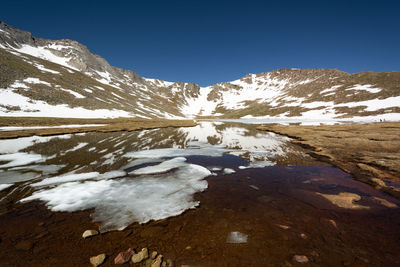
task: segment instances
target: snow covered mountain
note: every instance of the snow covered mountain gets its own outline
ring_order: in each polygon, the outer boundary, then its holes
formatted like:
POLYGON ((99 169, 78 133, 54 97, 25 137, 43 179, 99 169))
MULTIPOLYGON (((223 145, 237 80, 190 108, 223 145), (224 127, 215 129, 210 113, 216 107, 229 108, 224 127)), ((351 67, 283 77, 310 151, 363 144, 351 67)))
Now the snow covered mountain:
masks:
POLYGON ((206 116, 217 116, 225 118, 261 118, 302 120, 306 119, 325 120, 360 117, 374 119, 400 120, 400 72, 379 73, 367 72, 351 74, 337 70, 323 69, 282 69, 266 73, 250 74, 236 81, 220 83, 206 87, 201 87, 193 83, 173 82, 144 78, 134 72, 110 66, 106 60, 99 56, 91 53, 84 45, 72 40, 49 40, 34 37, 28 32, 17 29, 0 22, 0 116, 94 117, 125 117, 132 116, 148 118, 154 117, 175 118, 206 116))

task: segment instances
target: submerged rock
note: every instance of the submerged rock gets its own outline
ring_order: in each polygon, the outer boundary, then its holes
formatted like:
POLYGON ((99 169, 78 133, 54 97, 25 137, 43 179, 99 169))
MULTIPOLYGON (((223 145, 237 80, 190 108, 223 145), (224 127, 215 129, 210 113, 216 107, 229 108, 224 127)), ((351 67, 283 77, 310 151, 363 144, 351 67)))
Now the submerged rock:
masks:
POLYGON ((308 261, 309 261, 307 256, 303 255, 296 255, 293 257, 293 261, 295 261, 299 263, 308 263, 308 261))
POLYGON ((258 189, 260 188, 254 185, 250 185, 248 186, 256 190, 260 190, 258 189))
POLYGON ((371 207, 365 206, 364 206, 354 203, 355 202, 360 200, 361 198, 360 196, 354 193, 344 192, 342 192, 337 195, 333 195, 325 194, 317 192, 316 194, 317 194, 323 197, 328 200, 333 204, 339 207, 349 209, 368 209, 371 207))
POLYGON ((155 259, 158 254, 157 251, 153 251, 151 254, 151 259, 155 259))
POLYGON ((21 250, 26 251, 32 249, 33 245, 34 244, 30 241, 28 240, 24 240, 19 242, 15 245, 15 247, 17 250, 21 250))
POLYGON ((115 257, 114 262, 116 264, 124 264, 128 262, 135 253, 135 251, 131 248, 130 248, 126 251, 121 252, 115 257))
POLYGON ((238 232, 231 232, 228 234, 227 241, 225 242, 230 243, 246 243, 247 241, 248 236, 245 234, 238 232))
POLYGON ((162 255, 158 255, 156 259, 151 265, 151 267, 161 267, 163 257, 162 255))
POLYGON ((100 266, 103 262, 104 264, 104 262, 106 258, 106 254, 102 253, 104 254, 100 254, 96 256, 91 257, 90 259, 90 263, 95 267, 100 266))
POLYGON ((399 207, 395 204, 385 199, 377 197, 373 197, 373 200, 386 207, 391 208, 396 208, 399 207))
POLYGON ((278 227, 282 229, 286 230, 290 229, 290 226, 287 225, 277 224, 278 227))
POLYGON ((99 232, 95 230, 86 230, 82 235, 83 239, 84 237, 85 239, 99 234, 99 232))
POLYGON ((133 263, 137 263, 141 262, 149 257, 148 253, 148 249, 147 248, 143 248, 140 252, 132 255, 131 259, 133 263))

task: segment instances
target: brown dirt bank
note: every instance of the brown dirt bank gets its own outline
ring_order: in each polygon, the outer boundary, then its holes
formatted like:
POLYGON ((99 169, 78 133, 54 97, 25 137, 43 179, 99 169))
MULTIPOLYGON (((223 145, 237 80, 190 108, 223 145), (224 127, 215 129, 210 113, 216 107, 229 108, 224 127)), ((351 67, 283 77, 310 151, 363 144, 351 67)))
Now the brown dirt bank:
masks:
POLYGON ((178 120, 156 119, 126 118, 104 119, 91 119, 69 118, 60 118, 42 117, 38 118, 34 117, 0 117, 0 127, 9 126, 55 126, 73 124, 107 124, 103 126, 67 128, 57 128, 33 129, 10 131, 0 131, 0 139, 5 139, 22 137, 33 136, 33 135, 44 136, 64 134, 88 132, 103 132, 126 131, 130 131, 147 129, 171 127, 191 127, 197 125, 193 120, 178 120))
POLYGON ((341 125, 299 126, 289 125, 291 126, 277 125, 263 125, 256 128, 260 130, 269 131, 279 134, 285 135, 295 139, 294 142, 310 149, 309 154, 334 165, 351 174, 356 179, 374 186, 378 189, 400 198, 400 188, 397 186, 400 181, 400 122, 385 122, 380 123, 341 125))

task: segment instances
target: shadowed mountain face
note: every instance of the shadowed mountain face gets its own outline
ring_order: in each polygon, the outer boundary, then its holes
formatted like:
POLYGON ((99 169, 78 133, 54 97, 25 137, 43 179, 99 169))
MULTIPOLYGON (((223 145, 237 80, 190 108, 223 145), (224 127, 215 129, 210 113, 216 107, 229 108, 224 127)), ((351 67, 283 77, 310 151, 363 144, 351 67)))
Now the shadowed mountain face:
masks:
POLYGON ((84 45, 72 40, 49 40, 34 37, 28 32, 17 29, 0 22, 0 115, 5 116, 99 117, 115 117, 124 116, 173 118, 178 117, 217 116, 228 118, 241 118, 262 117, 270 119, 287 119, 302 120, 306 119, 325 120, 356 118, 371 120, 381 119, 400 120, 400 72, 379 73, 367 72, 351 74, 331 69, 283 69, 265 73, 249 74, 239 80, 202 87, 192 83, 170 82, 142 77, 134 72, 110 66, 106 60, 99 56, 91 53, 84 45))

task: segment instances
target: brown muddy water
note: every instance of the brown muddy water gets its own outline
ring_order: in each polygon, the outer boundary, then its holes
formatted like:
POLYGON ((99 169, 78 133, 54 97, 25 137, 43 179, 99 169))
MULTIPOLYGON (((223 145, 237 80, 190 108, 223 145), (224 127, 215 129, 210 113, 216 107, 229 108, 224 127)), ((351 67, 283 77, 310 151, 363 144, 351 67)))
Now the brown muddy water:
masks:
POLYGON ((258 132, 253 125, 215 122, 201 122, 197 127, 156 129, 132 132, 92 133, 46 137, 30 137, 0 141, 0 249, 0 266, 90 266, 89 258, 105 252, 108 256, 103 266, 112 266, 115 255, 131 247, 138 250, 144 247, 157 251, 175 262, 177 266, 400 266, 400 214, 398 210, 399 201, 357 181, 351 180, 351 176, 334 167, 318 161, 307 155, 303 149, 290 143, 290 139, 272 133, 258 132), (88 229, 99 229, 102 233, 89 239, 82 239, 81 234, 88 229), (344 192, 352 199, 337 198, 344 192), (309 262, 301 263, 295 260, 306 258, 309 262))

